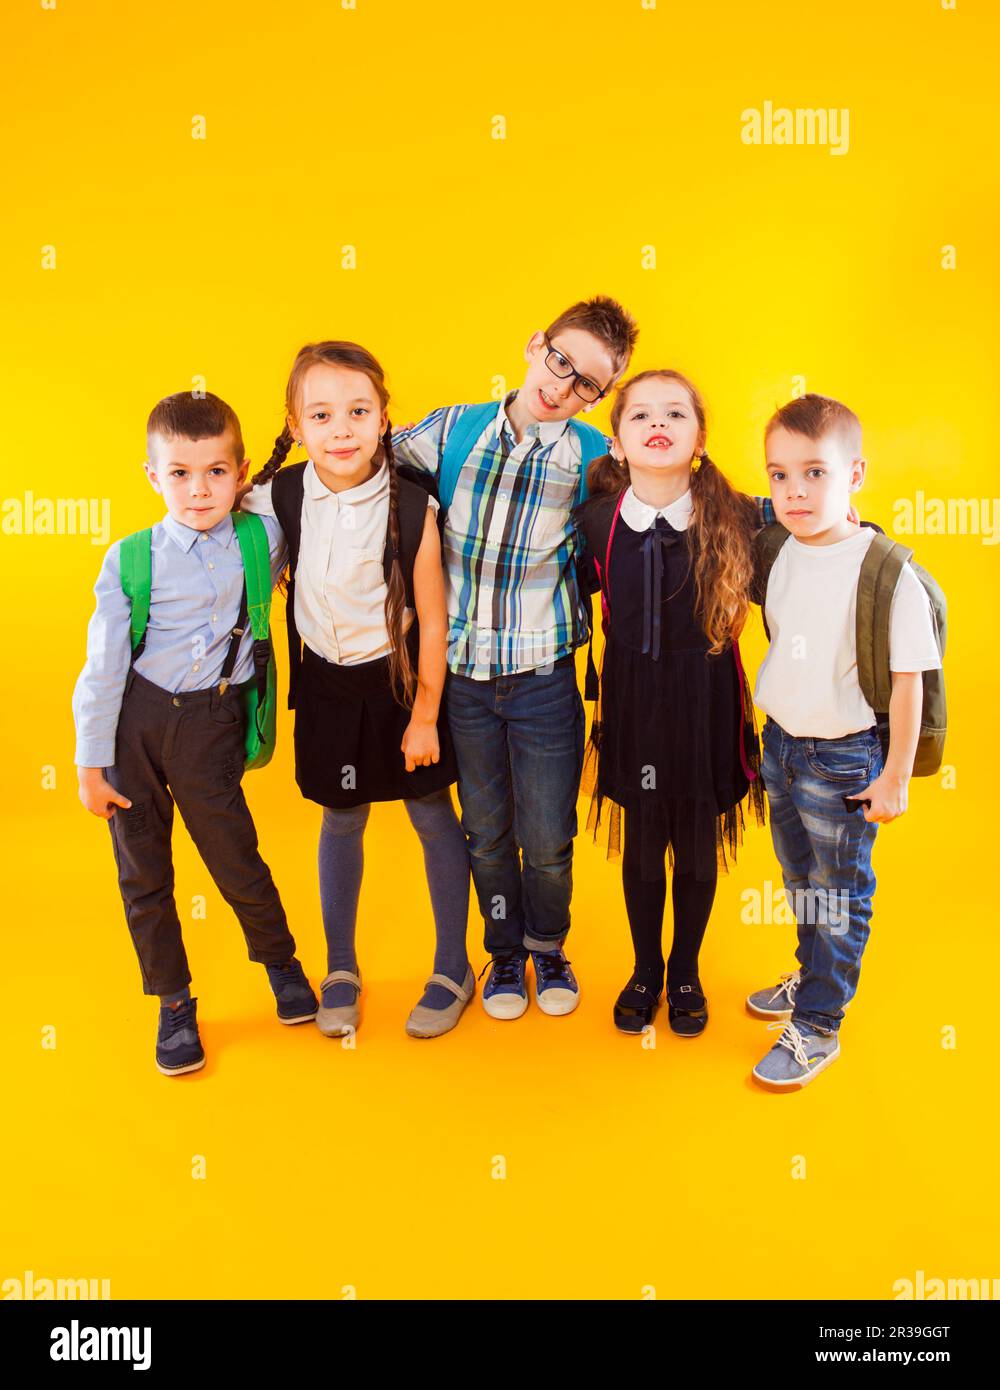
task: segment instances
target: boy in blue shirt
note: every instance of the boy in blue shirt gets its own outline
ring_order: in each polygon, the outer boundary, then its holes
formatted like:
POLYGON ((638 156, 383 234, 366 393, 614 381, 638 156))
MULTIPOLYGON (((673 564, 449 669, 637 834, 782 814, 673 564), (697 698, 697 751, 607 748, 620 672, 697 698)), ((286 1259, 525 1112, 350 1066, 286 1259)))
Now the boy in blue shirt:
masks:
POLYGON ((576 579, 576 540, 572 516, 589 460, 608 451, 610 439, 573 418, 603 399, 628 367, 639 329, 615 300, 600 296, 572 306, 527 341, 525 384, 491 405, 444 407, 393 435, 392 446, 401 473, 445 483, 443 552, 448 584, 449 642, 446 706, 458 762, 458 791, 492 968, 481 999, 492 1018, 515 1019, 527 1009, 526 960, 533 957, 537 1006, 550 1015, 569 1014, 579 1002, 579 988, 562 948, 569 927, 576 806, 584 749, 584 716, 572 652, 589 636, 588 613, 576 579))
MULTIPOLYGON (((250 959, 265 964, 283 1024, 315 1018, 318 1003, 299 963, 277 889, 258 851, 256 830, 240 784, 245 760, 241 684, 253 676, 252 631, 245 623, 228 683, 223 671, 241 611, 244 577, 242 556, 230 513, 247 470, 239 421, 231 407, 210 392, 201 399, 182 392, 160 401, 147 423, 147 478, 166 503, 167 516, 152 528, 152 588, 145 642, 134 661, 131 646, 131 602, 122 589, 118 541, 107 551, 95 589, 98 605, 89 625, 87 659, 73 695, 80 800, 88 810, 109 823, 127 921, 140 964, 144 992, 161 1000, 155 1062, 160 1073, 176 1076, 205 1066, 173 889, 171 830, 175 802, 216 886, 235 911, 246 938, 250 959)), ((262 517, 268 533, 273 584, 284 567, 287 551, 278 524, 262 517)))

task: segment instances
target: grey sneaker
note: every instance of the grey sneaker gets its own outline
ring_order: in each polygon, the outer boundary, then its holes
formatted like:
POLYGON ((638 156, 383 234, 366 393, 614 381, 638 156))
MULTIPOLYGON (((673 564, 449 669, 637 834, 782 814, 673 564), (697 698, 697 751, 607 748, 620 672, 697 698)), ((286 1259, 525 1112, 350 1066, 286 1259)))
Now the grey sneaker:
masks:
POLYGON ((800 981, 800 970, 783 973, 777 986, 768 987, 750 994, 746 1000, 746 1010, 755 1017, 770 1020, 786 1021, 792 1017, 795 991, 800 981))
POLYGON ((332 1037, 341 1036, 358 1027, 361 1014, 359 1003, 361 988, 360 974, 354 974, 345 970, 338 970, 327 975, 321 983, 321 996, 325 997, 328 987, 339 982, 352 984, 356 991, 354 1001, 348 1005, 330 1007, 321 1002, 315 1017, 316 1025, 322 1034, 332 1037))
POLYGON ((752 1074, 755 1080, 767 1089, 781 1091, 802 1089, 839 1056, 840 1049, 838 1035, 815 1033, 808 1029, 801 1029, 793 1022, 782 1023, 778 1021, 768 1025, 771 1030, 782 1028, 782 1032, 774 1046, 754 1068, 752 1074))

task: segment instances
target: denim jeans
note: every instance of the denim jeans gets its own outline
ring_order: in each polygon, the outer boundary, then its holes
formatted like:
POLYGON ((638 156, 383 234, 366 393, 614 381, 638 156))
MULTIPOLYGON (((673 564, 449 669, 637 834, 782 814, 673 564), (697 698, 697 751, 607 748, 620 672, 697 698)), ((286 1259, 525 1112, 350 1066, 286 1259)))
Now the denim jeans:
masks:
POLYGON ((833 1033, 839 1029, 844 1007, 856 992, 862 954, 867 941, 876 881, 870 860, 878 826, 865 820, 862 809, 847 811, 842 796, 862 792, 883 770, 881 743, 875 728, 838 738, 793 737, 769 717, 764 724, 762 774, 769 802, 773 842, 781 867, 786 895, 798 921, 798 961, 802 977, 794 998, 793 1021, 833 1033))
POLYGON ((491 956, 524 949, 552 950, 561 945, 570 927, 573 839, 577 832, 577 799, 583 762, 585 718, 572 658, 567 656, 549 668, 481 681, 452 673, 448 676, 448 717, 457 758, 462 824, 468 837, 474 886, 485 924, 484 945, 491 956))

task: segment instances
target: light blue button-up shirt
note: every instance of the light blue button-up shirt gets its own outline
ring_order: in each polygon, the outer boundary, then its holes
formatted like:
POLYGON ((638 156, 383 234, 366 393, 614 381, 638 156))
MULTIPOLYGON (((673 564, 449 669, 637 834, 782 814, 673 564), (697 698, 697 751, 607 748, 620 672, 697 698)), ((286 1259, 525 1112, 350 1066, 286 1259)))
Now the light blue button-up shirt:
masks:
MULTIPOLYGON (((240 607, 244 575, 241 552, 230 515, 205 532, 197 531, 168 515, 152 527, 152 588, 145 646, 134 667, 139 674, 170 693, 207 689, 219 681, 240 607)), ((87 659, 73 693, 73 710, 77 736, 75 763, 79 766, 105 768, 114 764, 116 729, 131 658, 131 603, 120 586, 120 541, 109 546, 95 588, 97 605, 88 628, 87 659)), ((273 587, 287 560, 287 546, 276 518, 262 516, 268 534, 273 587)), ((231 680, 240 683, 253 675, 252 633, 247 625, 231 680)))

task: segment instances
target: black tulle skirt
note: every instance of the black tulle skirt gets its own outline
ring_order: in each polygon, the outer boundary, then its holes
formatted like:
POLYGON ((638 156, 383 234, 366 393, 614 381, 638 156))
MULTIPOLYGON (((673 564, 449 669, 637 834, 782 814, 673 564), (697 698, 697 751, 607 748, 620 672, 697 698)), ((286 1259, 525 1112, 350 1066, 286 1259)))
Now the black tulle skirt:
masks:
POLYGON ((641 877, 652 881, 663 876, 665 848, 671 866, 705 880, 728 867, 742 841, 746 808, 759 826, 765 821, 764 789, 760 776, 760 751, 751 693, 736 652, 732 647, 713 657, 704 650, 667 650, 656 661, 619 641, 609 632, 604 650, 598 703, 585 757, 581 791, 592 796, 587 825, 597 839, 603 825, 609 859, 621 855, 621 810, 626 810, 629 836, 641 836, 641 877))

